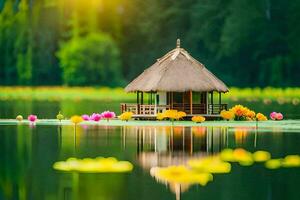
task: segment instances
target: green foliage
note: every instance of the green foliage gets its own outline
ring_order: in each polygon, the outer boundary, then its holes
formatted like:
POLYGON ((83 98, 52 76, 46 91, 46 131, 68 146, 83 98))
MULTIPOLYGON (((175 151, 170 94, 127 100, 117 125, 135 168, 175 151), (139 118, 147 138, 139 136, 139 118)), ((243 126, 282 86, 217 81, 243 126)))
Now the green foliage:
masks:
MULTIPOLYGON (((174 48, 177 37, 181 39, 183 48, 187 49, 193 56, 204 64, 229 86, 250 87, 265 87, 270 85, 278 87, 299 86, 299 67, 300 29, 298 25, 300 18, 300 0, 287 1, 271 0, 184 0, 179 1, 165 0, 111 0, 107 1, 85 0, 70 1, 66 0, 37 1, 21 0, 0 0, 0 85, 59 85, 63 82, 72 85, 99 85, 108 84, 114 86, 122 85, 122 77, 129 82, 168 51, 174 48), (101 64, 94 65, 102 70, 97 81, 91 72, 97 55, 96 51, 85 51, 85 57, 91 57, 91 61, 85 60, 86 66, 82 69, 84 64, 80 67, 81 73, 77 72, 75 74, 65 67, 59 68, 68 61, 60 61, 62 51, 77 54, 74 49, 79 48, 75 43, 79 40, 82 46, 88 45, 82 40, 99 33, 108 34, 115 50, 117 59, 113 65, 111 56, 107 61, 101 58, 101 64), (105 62, 110 62, 109 67, 103 67, 105 62), (112 76, 112 81, 107 81, 106 76, 112 76), (67 50, 69 44, 71 49, 67 50)), ((71 58, 77 60, 75 65, 82 62, 80 57, 76 58, 71 58)), ((73 62, 66 65, 73 66, 73 62)))
POLYGON ((120 70, 120 57, 118 48, 109 35, 101 33, 94 33, 88 35, 84 37, 76 37, 69 41, 63 44, 60 50, 57 55, 59 56, 61 66, 63 70, 63 79, 65 84, 70 85, 106 85, 111 86, 120 84, 121 76, 119 72, 120 70))

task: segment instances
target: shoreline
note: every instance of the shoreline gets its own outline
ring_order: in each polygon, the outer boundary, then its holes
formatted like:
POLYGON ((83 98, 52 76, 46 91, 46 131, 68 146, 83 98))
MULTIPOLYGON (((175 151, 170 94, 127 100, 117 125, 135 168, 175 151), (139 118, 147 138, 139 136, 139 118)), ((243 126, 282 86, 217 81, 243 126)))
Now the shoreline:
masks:
MULTIPOLYGON (((149 121, 135 120, 131 120, 127 122, 116 119, 108 121, 102 120, 98 122, 90 121, 84 121, 77 125, 106 126, 171 126, 194 127, 233 127, 256 128, 256 121, 206 121, 202 123, 197 123, 190 121, 175 121, 173 125, 171 121, 149 121)), ((273 121, 270 120, 258 122, 258 128, 273 128, 280 129, 278 128, 285 129, 300 130, 300 120, 291 120, 273 121)), ((41 119, 34 123, 34 124, 38 126, 42 125, 45 126, 60 126, 58 125, 68 126, 75 125, 69 120, 62 120, 61 122, 55 119, 41 119)), ((30 125, 30 123, 27 119, 20 122, 14 119, 0 119, 0 125, 30 125)))

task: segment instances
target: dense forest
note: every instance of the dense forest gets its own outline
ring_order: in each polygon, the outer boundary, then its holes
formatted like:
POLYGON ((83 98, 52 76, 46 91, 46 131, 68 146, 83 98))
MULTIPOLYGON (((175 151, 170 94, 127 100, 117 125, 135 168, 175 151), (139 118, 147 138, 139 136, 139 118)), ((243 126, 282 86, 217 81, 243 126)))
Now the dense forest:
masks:
POLYGON ((0 0, 0 85, 83 85, 122 86, 139 74, 147 67, 154 63, 156 59, 175 47, 177 38, 181 39, 182 47, 189 51, 198 60, 203 63, 229 86, 250 87, 261 87, 270 86, 283 87, 300 85, 300 0, 141 0, 0 0))

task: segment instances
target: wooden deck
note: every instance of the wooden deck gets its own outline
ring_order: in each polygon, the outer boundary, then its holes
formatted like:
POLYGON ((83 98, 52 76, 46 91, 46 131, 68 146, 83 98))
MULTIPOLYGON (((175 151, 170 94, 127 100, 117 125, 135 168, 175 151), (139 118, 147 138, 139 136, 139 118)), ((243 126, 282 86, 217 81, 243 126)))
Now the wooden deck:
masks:
MULTIPOLYGON (((156 119, 156 115, 146 115, 140 114, 137 114, 133 115, 134 120, 135 119, 148 120, 154 120, 156 119)), ((220 114, 201 114, 201 116, 204 116, 206 119, 211 120, 217 119, 221 118, 220 114)), ((194 116, 200 115, 200 114, 196 114, 194 115, 188 115, 185 117, 183 118, 186 119, 190 119, 194 116)))
POLYGON ((190 106, 187 106, 183 104, 181 105, 178 104, 174 106, 168 105, 148 105, 132 104, 128 104, 125 103, 121 104, 121 111, 122 113, 127 111, 132 112, 134 113, 133 118, 138 119, 156 119, 157 113, 161 113, 166 110, 173 109, 175 109, 179 111, 183 111, 187 113, 187 115, 188 116, 184 117, 188 119, 194 116, 200 115, 205 117, 208 119, 216 119, 220 118, 220 114, 221 110, 226 109, 227 109, 227 104, 209 104, 207 105, 193 104, 193 110, 190 110, 190 106))

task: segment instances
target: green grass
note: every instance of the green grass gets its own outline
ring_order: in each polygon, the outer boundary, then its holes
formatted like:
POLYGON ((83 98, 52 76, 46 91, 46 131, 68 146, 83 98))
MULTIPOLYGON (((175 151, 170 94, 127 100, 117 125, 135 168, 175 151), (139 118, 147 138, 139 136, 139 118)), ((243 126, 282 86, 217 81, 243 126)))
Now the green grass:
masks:
MULTIPOLYGON (((70 100, 74 101, 87 100, 100 100, 123 101, 134 101, 137 96, 133 93, 126 93, 123 88, 91 87, 64 87, 58 86, 60 87, 0 87, 0 100, 28 100, 53 101, 70 100)), ((258 88, 230 88, 230 92, 223 95, 222 100, 228 100, 232 102, 243 101, 253 102, 258 101, 262 101, 266 103, 271 102, 278 102, 279 104, 288 103, 292 103, 296 105, 300 104, 300 88, 273 88, 269 87, 264 89, 258 88)), ((215 95, 215 99, 219 99, 216 93, 215 95)), ((147 94, 145 98, 147 98, 147 94)))

